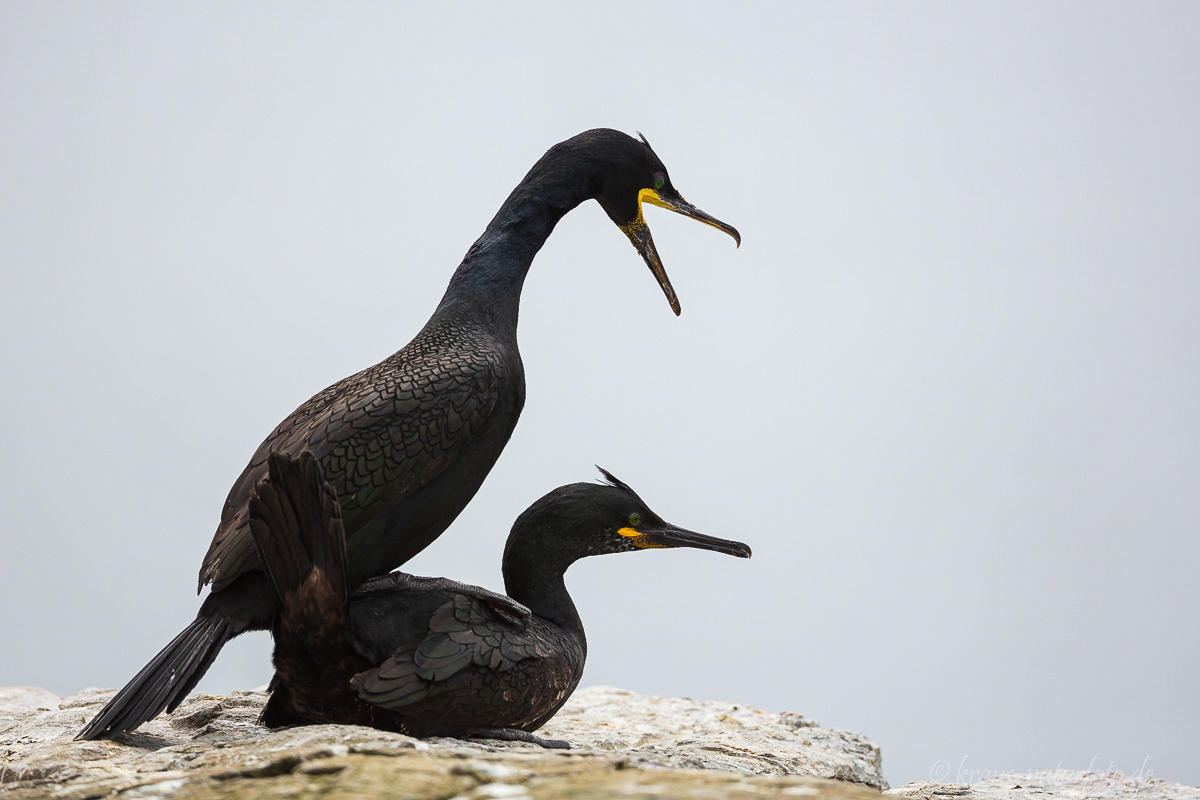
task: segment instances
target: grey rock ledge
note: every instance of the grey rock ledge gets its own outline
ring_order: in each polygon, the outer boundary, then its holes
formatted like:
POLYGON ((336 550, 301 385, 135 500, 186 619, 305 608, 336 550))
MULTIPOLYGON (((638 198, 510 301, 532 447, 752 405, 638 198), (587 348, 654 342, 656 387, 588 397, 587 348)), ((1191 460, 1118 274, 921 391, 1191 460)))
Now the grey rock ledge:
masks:
POLYGON ((603 686, 580 690, 539 735, 571 741, 571 751, 548 751, 528 744, 436 738, 423 740, 355 726, 307 726, 271 731, 255 722, 267 695, 261 692, 234 693, 226 697, 192 696, 171 715, 164 715, 116 741, 76 742, 73 737, 113 693, 89 690, 63 699, 41 690, 0 690, 0 797, 45 796, 48 788, 65 800, 109 796, 180 798, 240 796, 239 782, 248 783, 245 796, 273 796, 304 788, 373 797, 372 785, 393 786, 401 778, 411 797, 588 796, 589 786, 601 796, 627 791, 676 797, 709 796, 715 790, 728 797, 779 796, 779 792, 817 797, 877 797, 884 783, 878 746, 856 733, 823 729, 814 722, 792 713, 770 713, 730 703, 644 696, 603 686))

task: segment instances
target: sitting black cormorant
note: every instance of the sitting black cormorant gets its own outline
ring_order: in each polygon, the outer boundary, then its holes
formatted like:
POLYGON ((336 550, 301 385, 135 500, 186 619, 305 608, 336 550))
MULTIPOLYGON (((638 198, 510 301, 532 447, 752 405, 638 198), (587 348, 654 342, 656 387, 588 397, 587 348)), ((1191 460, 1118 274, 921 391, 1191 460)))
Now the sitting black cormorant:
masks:
POLYGON ((504 551, 503 568, 506 596, 444 579, 422 578, 398 572, 369 581, 351 594, 346 575, 343 524, 335 488, 323 482, 318 461, 307 451, 297 459, 279 453, 268 456, 269 474, 258 481, 249 504, 249 527, 276 598, 273 692, 261 716, 267 726, 332 723, 367 725, 413 735, 511 739, 560 748, 568 744, 531 735, 562 707, 581 679, 586 655, 585 631, 563 580, 566 569, 581 557, 651 548, 693 547, 749 558, 749 546, 684 530, 661 520, 628 486, 602 470, 607 484, 576 483, 552 491, 524 511, 514 523, 504 551))
POLYGON ((688 204, 674 187, 665 167, 644 138, 640 141, 614 130, 596 129, 552 146, 515 188, 455 272, 434 315, 406 347, 380 363, 329 387, 296 409, 262 443, 231 490, 200 573, 200 586, 213 585, 195 620, 146 665, 78 735, 83 739, 96 739, 131 730, 166 709, 173 710, 198 682, 227 640, 247 630, 268 628, 275 605, 248 530, 247 506, 252 487, 266 472, 267 453, 313 451, 339 498, 347 541, 347 578, 351 587, 398 567, 441 535, 475 494, 514 430, 525 399, 524 371, 515 336, 523 281, 534 257, 563 215, 588 199, 596 199, 642 254, 677 315, 681 310, 643 217, 643 202, 665 207, 722 230, 741 244, 737 230, 688 204))

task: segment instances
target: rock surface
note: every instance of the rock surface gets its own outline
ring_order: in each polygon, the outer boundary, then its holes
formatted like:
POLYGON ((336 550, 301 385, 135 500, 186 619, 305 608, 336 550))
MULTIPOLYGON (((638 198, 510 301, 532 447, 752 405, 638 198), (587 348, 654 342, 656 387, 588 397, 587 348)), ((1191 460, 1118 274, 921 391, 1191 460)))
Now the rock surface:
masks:
MULTIPOLYGON (((709 798, 713 800, 793 797, 880 800, 883 781, 878 747, 858 734, 824 729, 797 714, 771 713, 728 703, 644 696, 604 687, 581 690, 540 734, 573 742, 572 751, 552 751, 525 744, 437 739, 422 740, 355 726, 311 726, 269 731, 255 723, 266 696, 261 692, 235 693, 227 697, 192 696, 171 716, 158 718, 119 742, 75 742, 72 737, 113 693, 89 691, 64 699, 38 688, 0 688, 0 799, 53 798, 80 800, 104 797, 194 799, 278 798, 319 795, 330 798, 406 798, 450 800, 573 798, 709 798)), ((1143 778, 1102 773, 1058 770, 1030 775, 1009 775, 969 784, 912 783, 884 794, 914 800, 1118 800, 1200 800, 1200 789, 1143 778)))
POLYGON ((524 744, 436 739, 423 740, 354 726, 306 726, 270 732, 255 723, 265 698, 262 692, 235 693, 227 697, 192 696, 171 716, 160 717, 118 742, 75 742, 72 737, 113 693, 88 691, 63 700, 38 689, 0 694, 0 796, 16 798, 53 796, 73 800, 113 795, 138 798, 283 797, 303 792, 358 797, 405 796, 414 798, 668 797, 781 797, 878 798, 883 783, 878 747, 857 734, 827 730, 793 713, 773 714, 733 704, 650 697, 603 687, 581 690, 540 734, 573 742, 572 751, 550 751, 524 744))
POLYGON ((940 784, 928 782, 912 783, 884 793, 887 795, 915 800, 1047 800, 1054 798, 1075 800, 1200 800, 1200 789, 1147 778, 1138 778, 1112 773, 1103 773, 1067 770, 1054 770, 1030 775, 1001 775, 991 779, 970 784, 940 784))

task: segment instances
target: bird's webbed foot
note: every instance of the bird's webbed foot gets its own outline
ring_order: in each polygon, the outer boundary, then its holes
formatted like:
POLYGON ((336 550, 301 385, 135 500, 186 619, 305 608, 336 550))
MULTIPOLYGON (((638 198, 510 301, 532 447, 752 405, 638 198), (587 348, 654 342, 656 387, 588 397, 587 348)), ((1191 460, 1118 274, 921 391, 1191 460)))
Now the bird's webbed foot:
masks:
POLYGON ((465 738, 490 739, 530 743, 549 749, 571 749, 570 743, 564 740, 545 739, 528 732, 507 728, 476 728, 461 734, 465 738))

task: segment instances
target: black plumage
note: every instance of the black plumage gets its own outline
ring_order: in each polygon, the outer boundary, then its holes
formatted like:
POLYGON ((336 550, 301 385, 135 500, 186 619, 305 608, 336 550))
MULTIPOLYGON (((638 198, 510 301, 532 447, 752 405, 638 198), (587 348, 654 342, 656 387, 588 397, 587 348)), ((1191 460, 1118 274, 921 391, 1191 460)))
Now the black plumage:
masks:
POLYGON ((200 584, 213 587, 194 621, 133 678, 78 735, 88 740, 131 730, 165 709, 173 709, 192 690, 229 637, 269 626, 275 605, 248 530, 248 500, 271 452, 314 452, 339 500, 346 537, 346 576, 351 588, 403 564, 445 530, 475 494, 514 430, 525 399, 524 373, 516 337, 520 292, 533 258, 562 216, 587 199, 596 199, 643 256, 677 314, 680 308, 642 216, 643 201, 666 207, 723 230, 741 243, 737 231, 683 201, 649 144, 612 130, 598 129, 578 135, 551 148, 516 187, 452 276, 447 291, 428 323, 406 347, 384 361, 325 389, 295 410, 262 443, 231 490, 200 573, 200 584))
POLYGON ((605 472, 607 484, 572 484, 552 491, 525 511, 514 524, 505 549, 503 568, 506 596, 444 579, 421 578, 397 572, 368 582, 351 595, 344 570, 343 528, 334 488, 322 482, 318 461, 306 452, 298 460, 279 453, 269 456, 269 474, 259 481, 248 509, 251 531, 277 600, 273 692, 261 716, 266 725, 333 723, 362 724, 416 735, 517 739, 552 746, 567 746, 530 735, 557 712, 580 682, 587 650, 583 626, 563 580, 566 569, 581 557, 649 548, 696 547, 748 558, 751 550, 744 544, 690 532, 662 521, 630 488, 605 472))

